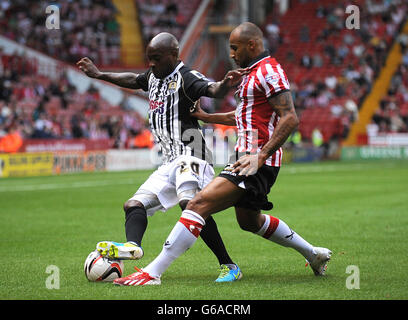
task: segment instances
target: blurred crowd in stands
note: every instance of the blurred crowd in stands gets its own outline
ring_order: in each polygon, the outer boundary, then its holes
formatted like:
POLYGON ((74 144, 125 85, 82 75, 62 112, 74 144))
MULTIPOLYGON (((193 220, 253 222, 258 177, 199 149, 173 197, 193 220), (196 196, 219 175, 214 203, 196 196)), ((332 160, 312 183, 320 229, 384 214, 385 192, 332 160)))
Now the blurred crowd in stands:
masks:
MULTIPOLYGON (((360 10, 359 29, 347 29, 344 22, 348 16, 345 12, 346 1, 327 1, 299 0, 295 2, 303 5, 303 12, 293 12, 294 17, 304 23, 297 23, 297 27, 290 27, 291 12, 284 18, 273 14, 265 27, 265 42, 289 75, 291 82, 291 90, 295 98, 297 111, 301 116, 301 122, 306 122, 311 108, 330 109, 332 119, 338 117, 342 127, 341 132, 333 133, 332 138, 346 138, 351 125, 358 118, 358 109, 366 96, 370 91, 375 80, 384 64, 388 53, 408 13, 408 2, 401 0, 358 0, 351 3, 359 5, 360 10)), ((381 123, 380 131, 408 131, 403 115, 399 115, 402 105, 407 102, 406 71, 404 63, 394 77, 388 96, 383 99, 379 113, 386 118, 391 112, 398 119, 399 126, 384 125, 393 122, 389 119, 380 122, 376 116, 376 123, 381 123), (394 96, 399 91, 398 99, 394 96), (392 112, 388 109, 396 109, 392 112)), ((408 59, 407 50, 403 47, 405 64, 408 59)), ((408 39, 401 39, 401 43, 405 42, 405 47, 408 39)))
POLYGON ((370 129, 370 134, 384 133, 391 132, 395 133, 402 132, 408 132, 408 34, 403 33, 395 40, 401 45, 402 60, 396 72, 391 79, 390 85, 386 94, 380 101, 380 105, 373 117, 370 129))
POLYGON ((141 23, 144 40, 146 45, 155 35, 161 32, 168 32, 173 34, 180 41, 185 30, 199 5, 200 1, 196 0, 135 0, 135 2, 139 12, 139 18, 141 23))
POLYGON ((126 106, 113 106, 102 99, 98 91, 91 86, 84 94, 80 94, 64 75, 57 81, 52 81, 48 78, 35 75, 33 63, 20 56, 3 54, 0 48, 0 138, 8 136, 9 140, 0 145, 0 152, 18 147, 18 143, 22 139, 38 138, 42 139, 55 138, 67 138, 112 139, 112 147, 116 148, 139 147, 152 147, 151 136, 147 133, 145 119, 137 112, 130 110, 126 110, 126 106))
POLYGON ((84 56, 90 56, 97 65, 113 65, 119 63, 120 55, 120 29, 115 17, 117 11, 111 0, 61 0, 53 2, 42 0, 37 1, 17 0, 0 0, 0 34, 9 38, 20 44, 25 45, 63 61, 74 63, 84 56), (60 29, 50 29, 45 28, 46 17, 45 10, 48 5, 55 5, 59 7, 60 29))
POLYGON ((395 133, 408 132, 408 56, 408 52, 405 52, 406 58, 404 62, 399 66, 398 70, 394 75, 387 93, 380 101, 380 107, 374 114, 370 128, 370 134, 385 133, 395 133))

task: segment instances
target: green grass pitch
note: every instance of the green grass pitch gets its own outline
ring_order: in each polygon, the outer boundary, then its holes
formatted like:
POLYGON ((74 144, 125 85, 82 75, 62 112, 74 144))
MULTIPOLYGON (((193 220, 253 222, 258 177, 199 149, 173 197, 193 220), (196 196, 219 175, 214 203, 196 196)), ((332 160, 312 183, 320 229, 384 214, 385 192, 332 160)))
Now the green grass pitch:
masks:
MULTIPOLYGON (((83 261, 99 240, 124 241, 124 216, 122 205, 148 176, 151 171, 89 173, 44 177, 0 179, 0 254, 2 265, 0 276, 0 299, 5 300, 61 300, 103 299, 118 300, 190 300, 194 299, 235 300, 337 299, 341 300, 380 299, 408 299, 408 293, 408 240, 408 163, 400 161, 372 161, 368 162, 334 162, 284 165, 270 196, 275 206, 271 214, 280 218, 312 244, 332 249, 333 255, 325 277, 315 277, 310 268, 305 268, 304 258, 292 249, 284 248, 239 229, 232 209, 214 215, 231 256, 242 269, 244 277, 236 283, 222 284, 213 283, 219 273, 217 260, 201 240, 174 262, 163 276, 161 286, 141 287, 117 287, 109 283, 89 283, 83 273, 83 261), (59 289, 48 289, 46 283, 51 273, 46 272, 48 266, 56 266, 59 271, 59 289), (347 273, 348 266, 356 266, 359 271, 359 289, 349 289, 350 276, 357 276, 356 272, 347 273)), ((125 261, 125 274, 132 273, 134 264, 141 267, 147 264, 160 252, 162 245, 181 213, 177 207, 166 213, 158 212, 151 218, 143 242, 145 257, 137 262, 125 261)))

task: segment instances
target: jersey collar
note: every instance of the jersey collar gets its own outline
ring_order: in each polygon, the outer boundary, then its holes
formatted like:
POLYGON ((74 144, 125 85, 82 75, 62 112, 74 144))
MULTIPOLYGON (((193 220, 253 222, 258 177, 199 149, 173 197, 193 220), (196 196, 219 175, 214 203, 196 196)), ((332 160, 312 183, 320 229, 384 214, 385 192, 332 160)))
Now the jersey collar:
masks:
POLYGON ((172 73, 171 73, 162 80, 164 80, 171 77, 176 73, 178 72, 180 68, 184 66, 184 63, 181 61, 180 60, 178 64, 175 68, 172 73))
POLYGON ((269 52, 270 51, 266 50, 262 53, 249 63, 249 67, 248 68, 250 69, 254 67, 260 62, 264 59, 270 56, 269 52))

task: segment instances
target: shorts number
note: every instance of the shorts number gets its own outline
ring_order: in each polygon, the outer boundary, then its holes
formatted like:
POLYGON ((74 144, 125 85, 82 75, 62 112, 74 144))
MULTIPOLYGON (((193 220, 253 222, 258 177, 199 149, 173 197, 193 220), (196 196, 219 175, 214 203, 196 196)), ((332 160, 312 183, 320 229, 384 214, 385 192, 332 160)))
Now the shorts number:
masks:
POLYGON ((187 163, 185 161, 181 161, 180 164, 180 174, 183 173, 187 172, 191 169, 195 174, 199 175, 199 164, 196 162, 190 162, 188 167, 187 163))
POLYGON ((190 165, 192 170, 195 174, 199 175, 199 164, 195 162, 191 162, 190 165))

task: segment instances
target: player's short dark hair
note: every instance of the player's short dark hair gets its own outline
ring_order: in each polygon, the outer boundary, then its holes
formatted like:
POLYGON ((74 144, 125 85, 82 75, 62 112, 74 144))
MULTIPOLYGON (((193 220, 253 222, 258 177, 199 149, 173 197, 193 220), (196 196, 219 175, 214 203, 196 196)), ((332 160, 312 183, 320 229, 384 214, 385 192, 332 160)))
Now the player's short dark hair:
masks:
POLYGON ((237 27, 240 33, 240 38, 244 40, 259 39, 263 40, 263 33, 259 27, 254 24, 250 22, 244 22, 237 27))

